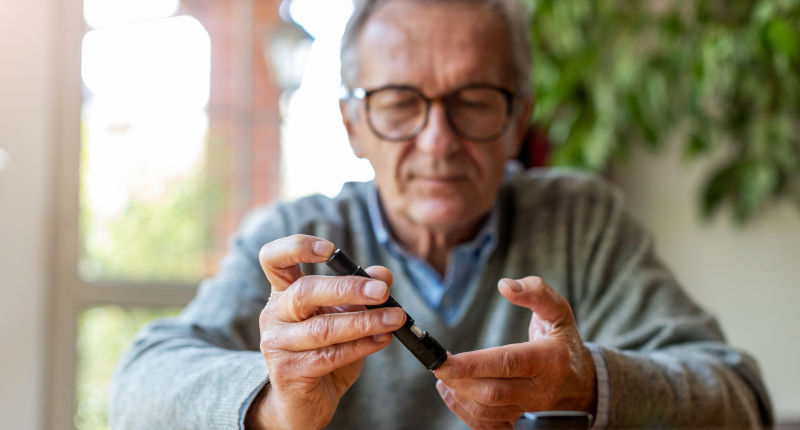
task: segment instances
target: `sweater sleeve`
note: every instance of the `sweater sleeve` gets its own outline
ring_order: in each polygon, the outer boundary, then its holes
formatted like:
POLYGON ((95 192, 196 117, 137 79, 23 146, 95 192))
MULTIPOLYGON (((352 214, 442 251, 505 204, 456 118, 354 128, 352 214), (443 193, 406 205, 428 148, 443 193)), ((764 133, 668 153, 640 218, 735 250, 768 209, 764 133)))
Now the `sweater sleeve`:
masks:
POLYGON ((158 320, 144 329, 118 365, 111 386, 109 418, 112 429, 243 429, 243 417, 254 396, 265 384, 268 376, 265 362, 258 349, 259 340, 258 317, 267 299, 269 288, 257 258, 260 247, 274 237, 283 235, 281 228, 268 228, 266 235, 261 224, 260 229, 242 234, 232 241, 228 255, 223 259, 218 276, 201 284, 197 295, 178 317, 158 320))
POLYGON ((576 257, 584 259, 580 299, 574 308, 583 338, 600 346, 608 369, 610 397, 609 425, 613 427, 667 426, 688 427, 759 427, 772 421, 770 401, 755 362, 751 357, 727 344, 715 319, 693 302, 655 255, 650 236, 622 210, 621 196, 609 191, 608 198, 583 206, 591 208, 582 219, 587 231, 597 232, 580 236, 585 242, 574 248, 576 257))

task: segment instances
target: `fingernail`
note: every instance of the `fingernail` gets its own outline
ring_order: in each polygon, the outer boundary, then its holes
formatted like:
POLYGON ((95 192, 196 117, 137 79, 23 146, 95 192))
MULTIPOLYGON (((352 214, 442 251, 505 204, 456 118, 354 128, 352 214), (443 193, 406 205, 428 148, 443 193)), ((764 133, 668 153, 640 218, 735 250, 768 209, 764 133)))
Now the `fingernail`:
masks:
POLYGON ((383 299, 387 291, 387 287, 385 283, 377 280, 372 280, 365 284, 363 292, 366 297, 377 300, 383 299))
POLYGON ((503 281, 508 288, 515 292, 521 292, 523 288, 522 289, 522 284, 518 281, 509 278, 505 278, 501 280, 503 281))
POLYGON ((377 343, 385 343, 391 336, 390 334, 386 333, 382 334, 377 334, 372 336, 374 342, 377 343))
POLYGON ((382 321, 384 325, 389 326, 395 326, 399 324, 402 320, 404 315, 403 316, 404 311, 399 308, 391 308, 384 310, 382 317, 382 321))
POLYGON ((443 395, 446 393, 447 389, 445 385, 441 380, 437 380, 436 384, 436 388, 438 392, 442 395, 443 395))
POLYGON ((333 253, 334 247, 332 243, 325 241, 315 241, 312 246, 313 251, 316 255, 328 257, 333 253))

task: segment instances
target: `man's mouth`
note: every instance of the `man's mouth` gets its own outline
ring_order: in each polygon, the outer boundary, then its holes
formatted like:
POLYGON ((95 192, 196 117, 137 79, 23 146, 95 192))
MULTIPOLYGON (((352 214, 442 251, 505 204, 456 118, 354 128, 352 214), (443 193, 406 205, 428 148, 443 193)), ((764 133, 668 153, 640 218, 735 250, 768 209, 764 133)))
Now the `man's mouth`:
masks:
POLYGON ((455 182, 459 180, 459 178, 453 177, 419 177, 416 179, 429 182, 444 183, 446 183, 455 182))
POLYGON ((414 175, 412 179, 433 184, 450 184, 463 181, 467 178, 463 176, 451 176, 429 175, 414 175))

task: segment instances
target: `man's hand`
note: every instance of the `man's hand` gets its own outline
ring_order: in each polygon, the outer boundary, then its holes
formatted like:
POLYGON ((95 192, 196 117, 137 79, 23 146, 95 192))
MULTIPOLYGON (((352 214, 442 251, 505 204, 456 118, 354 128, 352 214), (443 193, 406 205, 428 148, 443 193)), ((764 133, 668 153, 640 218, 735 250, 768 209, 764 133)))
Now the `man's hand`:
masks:
POLYGON ((322 239, 304 235, 295 235, 271 242, 262 248, 259 255, 261 265, 271 285, 271 295, 259 318, 261 336, 260 348, 269 369, 270 383, 257 397, 247 414, 246 425, 248 429, 315 429, 324 427, 332 418, 341 397, 359 376, 366 356, 386 347, 391 341, 391 333, 405 323, 405 313, 400 308, 367 309, 362 305, 383 303, 388 298, 392 275, 387 269, 378 266, 365 269, 374 279, 359 277, 306 276, 300 269, 299 263, 321 263, 327 261, 334 251, 334 245, 322 239))
POLYGON ((576 410, 594 413, 596 405, 596 376, 592 358, 580 339, 572 312, 567 301, 537 277, 527 277, 520 280, 502 279, 498 285, 500 293, 512 303, 532 310, 528 342, 467 352, 451 356, 435 373, 438 379, 436 387, 448 407, 473 429, 494 428, 511 428, 522 413, 528 411, 559 410, 576 410))

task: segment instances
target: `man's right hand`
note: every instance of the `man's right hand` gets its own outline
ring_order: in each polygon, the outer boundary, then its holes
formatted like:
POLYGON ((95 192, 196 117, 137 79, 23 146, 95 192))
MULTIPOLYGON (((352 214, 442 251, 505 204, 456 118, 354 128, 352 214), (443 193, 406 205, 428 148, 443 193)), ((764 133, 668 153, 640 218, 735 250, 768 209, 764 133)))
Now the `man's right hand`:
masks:
POLYGON ((261 338, 260 349, 269 369, 270 382, 256 398, 247 413, 246 424, 247 429, 317 429, 329 424, 341 397, 359 376, 366 356, 385 348, 391 341, 391 333, 405 323, 405 313, 399 308, 366 309, 363 305, 376 305, 386 301, 392 281, 391 271, 379 265, 366 269, 373 279, 354 276, 306 276, 300 269, 299 263, 324 263, 333 254, 334 246, 331 242, 307 235, 295 235, 267 243, 259 253, 260 263, 271 285, 271 295, 259 318, 261 338))

